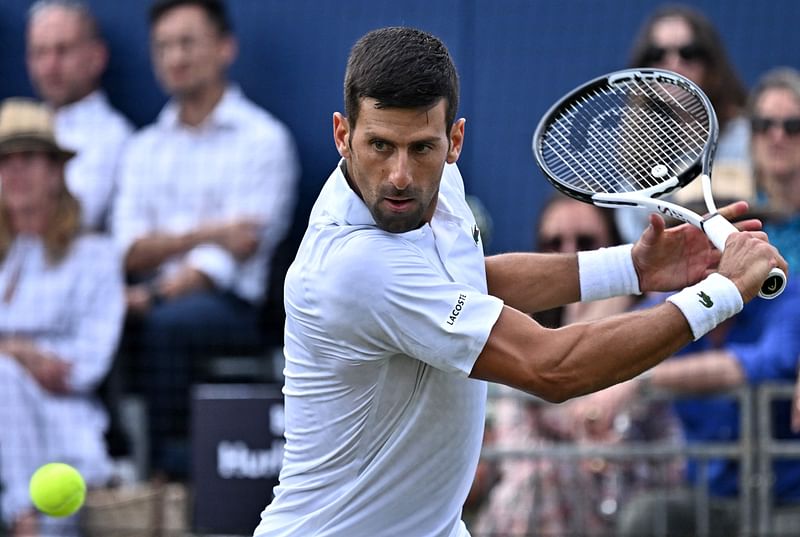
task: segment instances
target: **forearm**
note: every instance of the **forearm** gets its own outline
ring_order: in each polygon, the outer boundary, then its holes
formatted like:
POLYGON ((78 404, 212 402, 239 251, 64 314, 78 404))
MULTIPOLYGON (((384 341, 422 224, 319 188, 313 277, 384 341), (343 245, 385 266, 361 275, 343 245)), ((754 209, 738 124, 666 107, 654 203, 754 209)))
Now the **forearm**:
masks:
POLYGON ((578 301, 580 297, 577 256, 573 254, 554 254, 512 253, 487 257, 486 262, 488 293, 504 301, 508 306, 526 313, 532 313, 578 301))
POLYGON ((667 303, 649 309, 623 314, 588 323, 577 323, 555 330, 546 330, 523 315, 508 308, 504 309, 472 371, 473 377, 508 385, 556 402, 599 390, 634 377, 670 356, 692 340, 692 334, 686 319, 674 305, 667 303))
POLYGON ((664 390, 680 394, 704 394, 734 388, 743 385, 746 379, 743 371, 737 359, 725 349, 700 353, 665 362, 654 368, 645 381, 654 389, 664 390))
POLYGON ((156 233, 140 238, 133 243, 125 257, 125 267, 127 273, 145 273, 156 268, 171 257, 183 254, 200 244, 213 241, 213 235, 209 229, 199 229, 180 234, 172 234, 156 233))

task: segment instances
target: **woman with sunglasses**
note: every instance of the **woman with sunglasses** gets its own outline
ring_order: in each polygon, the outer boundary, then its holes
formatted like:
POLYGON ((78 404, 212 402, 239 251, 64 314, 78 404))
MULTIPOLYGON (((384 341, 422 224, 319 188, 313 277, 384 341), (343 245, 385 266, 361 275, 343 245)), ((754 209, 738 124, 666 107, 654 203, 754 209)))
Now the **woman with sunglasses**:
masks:
POLYGON ((753 90, 748 106, 752 135, 751 145, 753 166, 757 184, 771 215, 764 224, 771 241, 777 246, 789 263, 790 270, 797 271, 800 266, 800 190, 800 73, 793 68, 781 67, 772 70, 763 75, 753 90))
MULTIPOLYGON (((707 94, 713 105, 719 121, 720 131, 714 163, 714 193, 718 202, 753 198, 754 191, 749 152, 749 125, 744 113, 747 92, 728 57, 720 35, 710 20, 696 9, 680 4, 668 4, 657 9, 642 23, 631 49, 628 68, 655 68, 671 70, 695 82, 707 94)), ((647 224, 646 214, 638 210, 622 210, 615 216, 626 241, 635 240, 647 224)), ((677 202, 691 205, 702 200, 700 183, 688 186, 674 195, 677 202)))
MULTIPOLYGON (((771 218, 764 223, 771 242, 775 243, 789 263, 790 270, 797 274, 800 263, 800 72, 790 67, 779 67, 765 73, 755 86, 748 103, 748 114, 751 122, 752 136, 751 149, 756 180, 771 213, 771 218)), ((800 433, 800 376, 797 381, 792 409, 792 430, 800 433)))

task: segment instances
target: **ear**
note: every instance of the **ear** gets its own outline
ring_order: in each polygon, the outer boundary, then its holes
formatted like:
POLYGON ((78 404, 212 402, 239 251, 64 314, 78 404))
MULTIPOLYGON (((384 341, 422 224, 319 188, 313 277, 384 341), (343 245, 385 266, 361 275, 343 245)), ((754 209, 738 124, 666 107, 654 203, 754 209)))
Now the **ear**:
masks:
POLYGON ((335 112, 333 115, 333 133, 334 141, 340 156, 346 159, 349 159, 351 155, 349 143, 350 131, 349 121, 339 112, 335 112))
POLYGON ((109 52, 107 46, 103 43, 99 41, 92 43, 89 58, 90 68, 95 77, 99 79, 104 72, 107 66, 109 58, 109 52))
POLYGON ((234 36, 230 35, 220 37, 220 53, 223 63, 226 67, 230 67, 235 60, 238 54, 238 41, 234 36))
POLYGON ((450 164, 455 163, 458 159, 463 146, 465 127, 465 118, 460 118, 454 122, 450 132, 449 141, 449 146, 446 161, 450 164))

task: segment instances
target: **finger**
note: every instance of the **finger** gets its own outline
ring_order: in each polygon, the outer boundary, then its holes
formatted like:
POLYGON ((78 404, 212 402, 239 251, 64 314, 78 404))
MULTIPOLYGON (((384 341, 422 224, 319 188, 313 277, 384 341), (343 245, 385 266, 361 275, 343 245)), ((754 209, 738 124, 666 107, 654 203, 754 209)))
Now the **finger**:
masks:
POLYGON ((724 217, 729 220, 735 219, 743 215, 748 211, 749 207, 748 203, 745 201, 737 201, 724 206, 718 209, 718 213, 724 217))
POLYGON ((760 231, 763 225, 761 221, 757 219, 749 219, 747 220, 743 220, 734 224, 736 228, 740 231, 760 231))
POLYGON ((649 225, 642 234, 640 241, 645 244, 651 244, 657 240, 664 231, 666 227, 664 219, 658 213, 651 213, 649 216, 649 225))

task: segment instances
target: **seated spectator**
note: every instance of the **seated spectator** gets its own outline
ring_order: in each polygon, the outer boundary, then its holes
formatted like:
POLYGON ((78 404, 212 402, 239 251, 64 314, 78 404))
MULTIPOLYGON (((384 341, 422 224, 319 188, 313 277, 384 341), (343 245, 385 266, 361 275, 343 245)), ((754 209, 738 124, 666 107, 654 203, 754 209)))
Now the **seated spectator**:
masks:
POLYGON ((103 439, 108 417, 93 392, 110 368, 122 324, 124 309, 121 263, 110 240, 98 235, 80 235, 80 204, 65 186, 64 165, 74 154, 55 142, 51 115, 43 105, 27 99, 6 99, 0 107, 0 478, 2 493, 2 518, 10 527, 11 536, 56 535, 66 537, 76 531, 74 517, 60 522, 58 528, 46 531, 45 524, 59 521, 35 516, 28 493, 28 481, 35 470, 45 462, 62 461, 76 466, 91 487, 104 485, 110 477, 111 465, 103 439))
MULTIPOLYGON (((717 115, 720 129, 713 170, 713 190, 718 203, 734 200, 752 200, 756 194, 751 170, 749 148, 749 126, 744 111, 747 92, 728 56, 723 42, 715 26, 704 14, 692 7, 680 4, 666 4, 653 11, 641 26, 633 43, 628 66, 633 68, 648 67, 670 70, 684 76, 700 86, 710 99, 717 115)), ((647 225, 647 212, 639 210, 624 209, 617 211, 616 218, 626 243, 635 241, 647 225)), ((674 194, 674 198, 683 205, 702 200, 700 181, 695 181, 674 194)))
POLYGON ((66 165, 66 178, 68 186, 81 203, 84 228, 92 230, 106 230, 119 158, 124 144, 132 132, 132 127, 125 117, 111 106, 100 85, 101 77, 107 66, 109 54, 96 21, 86 5, 76 0, 39 0, 30 8, 27 29, 27 68, 30 79, 39 96, 54 110, 56 135, 59 144, 78 152, 66 165))
POLYGON ((800 268, 800 74, 793 68, 783 67, 769 71, 759 80, 752 93, 748 109, 752 133, 751 149, 755 174, 764 199, 764 206, 768 213, 765 227, 771 243, 775 244, 789 264, 790 270, 797 272, 800 268))
POLYGON ((237 86, 228 82, 226 71, 236 57, 236 43, 224 5, 220 0, 158 0, 149 11, 152 60, 157 78, 171 98, 155 122, 133 136, 123 160, 113 220, 113 233, 125 256, 125 267, 131 284, 127 290, 128 318, 124 348, 137 374, 148 405, 152 472, 173 480, 187 477, 189 390, 197 363, 210 354, 252 352, 261 348, 262 329, 259 323, 259 308, 264 299, 274 249, 286 234, 291 222, 299 167, 291 134, 280 121, 248 100, 237 86))
MULTIPOLYGON (((683 353, 655 367, 638 379, 616 386, 612 403, 593 396, 593 402, 606 413, 625 406, 630 397, 652 389, 664 390, 685 396, 696 395, 697 399, 680 399, 674 404, 687 442, 736 442, 739 438, 739 407, 731 397, 712 397, 719 391, 771 381, 791 381, 795 379, 800 353, 800 282, 791 279, 781 297, 771 301, 760 299, 750 302, 739 315, 687 348, 683 353)), ((667 536, 696 535, 696 496, 691 489, 659 492, 637 498, 626 506, 621 521, 619 536, 634 537, 654 533, 658 523, 664 522, 667 536)), ((730 459, 708 460, 706 473, 711 500, 708 515, 712 522, 710 535, 722 537, 736 534, 740 526, 739 504, 735 500, 740 490, 738 461, 730 459)), ((776 534, 785 534, 788 529, 795 531, 800 525, 800 460, 777 460, 773 466, 776 479, 772 489, 776 509, 772 521, 776 534)), ((788 402, 773 405, 772 422, 777 439, 800 438, 789 430, 790 410, 788 402)), ((699 480, 698 463, 688 465, 688 480, 692 485, 699 480)))
MULTIPOLYGON (((755 208, 767 217, 764 229, 790 265, 789 285, 783 295, 773 301, 754 300, 737 316, 688 348, 686 353, 659 365, 641 379, 616 387, 618 393, 629 393, 644 385, 686 394, 704 395, 719 390, 769 381, 795 382, 800 358, 800 294, 796 273, 800 263, 800 75, 792 68, 778 68, 768 72, 759 80, 750 97, 747 110, 751 127, 751 152, 754 171, 762 193, 761 205, 755 208)), ((688 442, 735 441, 739 436, 739 413, 733 401, 712 398, 678 402, 677 407, 688 442)), ((695 530, 694 501, 689 491, 638 499, 627 507, 620 535, 633 537, 648 531, 659 509, 665 509, 668 535, 684 535, 695 530)), ((713 501, 711 507, 712 535, 729 535, 737 531, 739 523, 738 503, 725 500, 738 496, 740 486, 735 460, 714 460, 708 467, 709 489, 713 501)), ((774 463, 776 480, 772 488, 776 511, 773 521, 775 534, 790 534, 800 528, 800 461, 787 459, 774 463)), ((787 403, 773 407, 773 428, 778 438, 800 438, 800 391, 798 387, 793 423, 794 433, 790 430, 790 408, 787 403)), ((594 397, 597 407, 614 408, 624 404, 625 397, 621 396, 610 405, 594 397)), ((690 483, 696 480, 693 464, 689 469, 690 483)))
MULTIPOLYGON (((509 458, 495 464, 482 462, 473 491, 477 497, 482 488, 490 488, 485 504, 479 509, 472 530, 475 535, 513 537, 532 535, 606 535, 613 527, 619 505, 632 494, 670 479, 677 479, 678 465, 670 461, 669 468, 657 473, 644 462, 623 462, 599 459, 576 461, 545 458, 509 458)), ((620 411, 615 418, 600 425, 580 398, 558 406, 523 398, 509 390, 503 389, 502 395, 495 399, 485 444, 510 449, 522 449, 562 442, 618 444, 633 440, 678 441, 678 428, 664 404, 635 405, 620 411)), ((545 252, 577 252, 620 244, 620 236, 614 224, 613 212, 557 194, 541 211, 536 238, 537 250, 545 252)), ((624 296, 600 301, 574 303, 558 309, 539 313, 534 316, 542 325, 554 328, 576 322, 601 318, 628 310, 637 302, 638 297, 624 296)))

